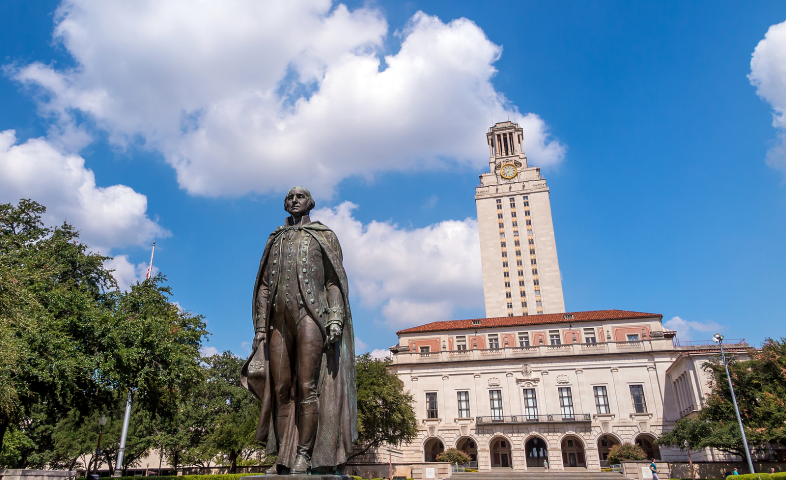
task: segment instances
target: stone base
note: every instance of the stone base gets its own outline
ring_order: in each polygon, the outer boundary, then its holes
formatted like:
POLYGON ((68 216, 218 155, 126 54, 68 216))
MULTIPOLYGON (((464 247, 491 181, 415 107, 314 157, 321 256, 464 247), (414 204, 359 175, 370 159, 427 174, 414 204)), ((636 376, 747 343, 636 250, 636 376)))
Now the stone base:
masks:
POLYGON ((290 475, 256 475, 240 477, 240 480, 353 480, 353 477, 339 474, 292 474, 290 475))

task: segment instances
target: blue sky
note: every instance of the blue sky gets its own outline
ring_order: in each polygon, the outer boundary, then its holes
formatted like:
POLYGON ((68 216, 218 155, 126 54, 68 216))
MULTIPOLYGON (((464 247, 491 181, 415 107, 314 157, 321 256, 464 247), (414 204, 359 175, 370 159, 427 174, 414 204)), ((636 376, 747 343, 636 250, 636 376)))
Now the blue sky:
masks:
POLYGON ((0 202, 31 197, 49 206, 48 222, 74 222, 90 245, 117 258, 112 264, 123 286, 142 275, 152 239, 157 241, 155 266, 167 276, 180 306, 207 317, 211 347, 246 354, 253 331, 250 318, 251 289, 266 236, 283 221, 282 197, 289 185, 304 184, 317 196, 317 215, 339 233, 350 272, 355 327, 361 350, 384 349, 396 343, 395 330, 427 321, 484 316, 473 188, 487 161, 484 133, 493 121, 512 119, 524 125, 530 163, 540 166, 548 182, 567 311, 616 308, 658 313, 687 340, 707 339, 716 331, 754 343, 782 335, 785 311, 786 165, 786 5, 782 2, 513 2, 491 6, 475 2, 214 2, 195 7, 187 2, 37 2, 11 1, 0 3, 0 103, 0 202))

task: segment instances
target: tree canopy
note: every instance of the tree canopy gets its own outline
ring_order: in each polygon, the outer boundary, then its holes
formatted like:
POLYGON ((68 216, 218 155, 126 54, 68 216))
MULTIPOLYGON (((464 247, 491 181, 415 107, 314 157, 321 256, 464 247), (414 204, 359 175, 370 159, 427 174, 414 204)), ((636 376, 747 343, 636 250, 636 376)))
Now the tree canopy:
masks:
POLYGON ((45 227, 41 220, 46 208, 32 200, 21 200, 18 205, 0 204, 0 370, 0 463, 22 467, 58 463, 54 437, 58 423, 70 420, 78 424, 99 412, 112 410, 129 389, 143 410, 155 416, 173 415, 177 409, 179 398, 199 383, 202 373, 199 350, 207 332, 201 316, 182 311, 170 300, 171 292, 163 274, 137 284, 127 292, 119 292, 111 272, 105 266, 106 257, 90 251, 89 246, 79 241, 79 233, 67 223, 53 228, 45 227), (9 428, 13 430, 7 449, 5 439, 9 428))
POLYGON ((412 441, 417 434, 417 423, 412 405, 414 400, 412 396, 404 391, 402 381, 387 368, 390 361, 375 359, 367 353, 357 357, 356 365, 357 379, 358 444, 362 447, 349 458, 362 454, 385 443, 395 445, 412 441))
MULTIPOLYGON (((752 348, 747 351, 748 360, 741 360, 736 356, 727 354, 729 369, 747 439, 751 448, 763 448, 767 443, 786 446, 786 339, 775 340, 767 338, 760 350, 752 348)), ((718 358, 704 364, 712 380, 712 392, 704 401, 704 405, 696 417, 680 419, 676 424, 675 428, 656 441, 658 445, 679 447, 684 450, 684 440, 688 441, 691 449, 713 448, 744 457, 744 448, 736 418, 724 366, 718 358)))

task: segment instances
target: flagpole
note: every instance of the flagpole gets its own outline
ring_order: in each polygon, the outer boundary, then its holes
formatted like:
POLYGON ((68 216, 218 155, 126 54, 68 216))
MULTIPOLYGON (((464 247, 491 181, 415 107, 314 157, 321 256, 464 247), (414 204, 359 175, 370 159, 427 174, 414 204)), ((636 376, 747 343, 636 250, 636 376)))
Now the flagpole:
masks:
MULTIPOLYGON (((129 388, 127 399, 122 430, 119 449, 115 466, 114 477, 121 477, 123 468, 122 467, 127 436, 132 404, 132 392, 129 388)), ((156 242, 154 240, 152 247, 150 262, 146 274, 146 280, 148 280, 151 276, 156 242)))

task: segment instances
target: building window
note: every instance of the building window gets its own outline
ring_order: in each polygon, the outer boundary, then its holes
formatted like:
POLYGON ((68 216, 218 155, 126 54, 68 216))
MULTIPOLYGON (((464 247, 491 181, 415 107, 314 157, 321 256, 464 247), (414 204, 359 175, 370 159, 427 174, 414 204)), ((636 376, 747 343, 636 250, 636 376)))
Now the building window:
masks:
POLYGON ((526 301, 521 301, 521 305, 525 312, 526 312, 526 309, 527 305, 526 301))
POLYGON ((534 285, 539 285, 539 279, 534 279, 533 281, 534 285))
POLYGON ((511 216, 514 218, 516 218, 517 214, 516 216, 516 211, 511 211, 511 216))
POLYGON ((647 413, 646 403, 644 393, 643 385, 631 385, 630 389, 634 411, 636 413, 647 413))
POLYGON ((430 346, 422 346, 421 345, 420 350, 421 355, 428 356, 430 352, 430 346))
POLYGON ((505 251, 500 252, 502 253, 502 256, 503 258, 507 258, 507 252, 505 251))
POLYGON ((518 266, 522 266, 523 264, 521 259, 519 259, 521 258, 517 259, 517 264, 518 266))
POLYGON ((542 302, 539 300, 536 301, 536 306, 538 307, 542 307, 542 302))
POLYGON ((507 291, 506 294, 506 298, 512 298, 512 293, 509 291, 507 291))
POLYGON ((507 304, 507 308, 510 309, 512 309, 512 302, 508 302, 507 304))
POLYGON ((596 407, 598 414, 606 414, 610 413, 609 403, 606 386, 593 386, 594 391, 596 407))
POLYGON ((507 278, 509 277, 509 273, 508 271, 504 271, 503 274, 503 276, 507 278))
POLYGON ((526 224, 527 226, 531 226, 532 224, 531 220, 526 220, 526 224))
POLYGON ((505 248, 506 247, 506 243, 503 239, 501 242, 501 248, 505 248))
POLYGON ((528 242, 530 245, 534 245, 534 239, 530 238, 529 237, 528 242))
POLYGON ((535 265, 537 264, 536 259, 532 258, 534 259, 531 259, 531 265, 535 265))
POLYGON ((508 263, 507 261, 503 261, 502 264, 503 268, 506 267, 508 267, 508 263))
POLYGON ((470 418, 470 414, 469 391, 457 391, 458 400, 458 404, 459 418, 470 418))
POLYGON ((536 392, 535 389, 524 389, 523 392, 524 397, 525 415, 526 420, 537 420, 538 413, 537 408, 536 392))
POLYGON ((522 347, 529 347, 530 343, 529 336, 527 332, 519 332, 518 334, 519 346, 522 347))
POLYGON ((498 213, 498 219, 503 219, 503 215, 502 213, 498 213))
POLYGON ((563 420, 568 419, 574 419, 574 411, 572 399, 572 393, 570 387, 559 387, 558 389, 560 404, 561 412, 563 420))
POLYGON ((456 350, 466 350, 467 348, 466 336, 457 336, 456 339, 456 350))
MULTIPOLYGON (((550 344, 553 345, 560 345, 561 343, 560 335, 558 330, 551 330, 550 332, 549 330, 550 344)), ((540 303, 539 301, 538 304, 540 303)))
MULTIPOLYGON (((502 199, 496 199, 496 202, 497 204, 501 204, 501 200, 502 199)), ((501 205, 500 205, 500 209, 501 207, 501 205)))
POLYGON ((490 403, 492 420, 502 421, 503 417, 503 407, 502 403, 501 390, 489 390, 490 398, 490 403))
POLYGON ((498 349, 499 347, 499 342, 498 335, 496 334, 489 334, 488 336, 488 340, 489 348, 492 349, 498 349))
POLYGON ((426 392, 427 418, 432 419, 440 418, 438 416, 437 392, 426 392))
POLYGON ((584 335, 585 343, 589 344, 593 344, 597 342, 596 341, 595 332, 593 328, 584 328, 584 335))
POLYGON ((515 240, 514 244, 516 245, 514 246, 520 246, 520 244, 519 240, 515 240))
POLYGON ((510 282, 508 281, 505 282, 505 287, 508 288, 510 288, 510 282))
POLYGON ((628 334, 627 337, 627 341, 632 342, 638 342, 639 340, 639 335, 637 334, 628 334))
POLYGON ((513 220, 515 221, 512 221, 512 225, 513 227, 517 227, 518 226, 517 221, 513 220))

